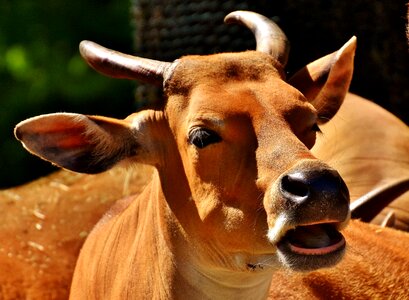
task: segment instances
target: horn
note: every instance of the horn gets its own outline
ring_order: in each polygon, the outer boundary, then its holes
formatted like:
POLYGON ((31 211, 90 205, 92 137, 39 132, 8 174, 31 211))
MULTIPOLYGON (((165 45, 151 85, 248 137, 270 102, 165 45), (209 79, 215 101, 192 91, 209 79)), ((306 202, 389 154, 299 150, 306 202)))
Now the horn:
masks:
POLYGON ((289 50, 289 41, 284 33, 275 22, 260 14, 248 11, 236 11, 227 15, 224 20, 227 24, 237 23, 245 26, 251 30, 255 36, 257 45, 256 50, 272 55, 284 68, 288 60, 289 50))
POLYGON ((120 78, 136 80, 160 86, 162 86, 167 74, 170 69, 171 63, 137 57, 112 50, 99 45, 90 41, 82 41, 79 46, 80 52, 85 61, 93 68, 97 71, 105 75, 116 78, 120 78))

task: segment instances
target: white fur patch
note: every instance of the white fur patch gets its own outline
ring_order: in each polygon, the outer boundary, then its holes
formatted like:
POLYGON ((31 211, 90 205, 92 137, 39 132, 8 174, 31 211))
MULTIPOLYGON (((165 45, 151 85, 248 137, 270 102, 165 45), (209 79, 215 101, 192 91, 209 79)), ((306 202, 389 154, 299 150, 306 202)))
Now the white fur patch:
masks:
POLYGON ((290 225, 288 219, 284 213, 280 214, 275 222, 274 226, 268 230, 267 237, 270 242, 270 243, 275 244, 284 236, 286 232, 295 227, 290 225))

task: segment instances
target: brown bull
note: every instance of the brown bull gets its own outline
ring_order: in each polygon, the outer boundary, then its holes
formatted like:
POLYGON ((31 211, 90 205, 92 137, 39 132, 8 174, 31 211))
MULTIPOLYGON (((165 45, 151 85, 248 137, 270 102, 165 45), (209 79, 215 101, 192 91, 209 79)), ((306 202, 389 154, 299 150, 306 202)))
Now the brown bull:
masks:
POLYGON ((150 183, 138 197, 119 201, 98 224, 86 241, 79 257, 71 291, 72 299, 179 298, 264 298, 268 295, 271 281, 277 269, 283 266, 293 270, 309 271, 335 265, 342 257, 346 242, 339 232, 349 220, 349 196, 345 185, 338 173, 314 157, 309 150, 314 145, 317 126, 330 120, 339 108, 348 89, 352 74, 355 37, 338 51, 312 63, 287 81, 284 69, 288 53, 287 39, 276 25, 262 16, 248 12, 237 12, 228 16, 227 21, 242 22, 256 34, 258 51, 222 54, 201 57, 189 56, 171 63, 152 61, 113 52, 90 42, 81 43, 83 57, 97 70, 114 77, 130 78, 163 85, 167 98, 161 110, 147 110, 132 115, 124 120, 64 113, 39 116, 20 123, 16 128, 16 135, 28 150, 63 167, 77 172, 96 173, 106 170, 120 162, 141 162, 155 166, 156 170, 150 183))

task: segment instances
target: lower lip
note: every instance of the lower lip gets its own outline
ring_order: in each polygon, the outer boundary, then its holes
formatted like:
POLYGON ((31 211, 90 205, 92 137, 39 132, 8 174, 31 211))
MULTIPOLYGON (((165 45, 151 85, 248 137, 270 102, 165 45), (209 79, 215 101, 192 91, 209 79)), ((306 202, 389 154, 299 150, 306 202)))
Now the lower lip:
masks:
POLYGON ((326 255, 334 252, 344 247, 346 243, 344 238, 342 236, 342 239, 338 242, 329 246, 320 248, 305 248, 299 247, 290 243, 288 243, 289 249, 293 252, 297 254, 304 255, 326 255))
POLYGON ((332 267, 340 262, 345 252, 346 244, 344 237, 327 247, 313 248, 306 248, 293 245, 288 240, 282 240, 277 244, 279 261, 281 262, 283 266, 297 272, 307 272, 314 271, 319 269, 332 267))

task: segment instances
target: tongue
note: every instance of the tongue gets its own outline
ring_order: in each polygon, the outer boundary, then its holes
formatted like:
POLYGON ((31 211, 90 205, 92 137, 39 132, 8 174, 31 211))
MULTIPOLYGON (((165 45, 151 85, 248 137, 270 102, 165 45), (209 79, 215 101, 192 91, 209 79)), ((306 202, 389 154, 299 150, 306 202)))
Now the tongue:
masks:
POLYGON ((287 240, 292 251, 300 254, 313 255, 321 255, 330 253, 342 247, 345 243, 343 236, 334 228, 330 225, 322 225, 300 226, 295 229, 290 231, 287 235, 287 240))

